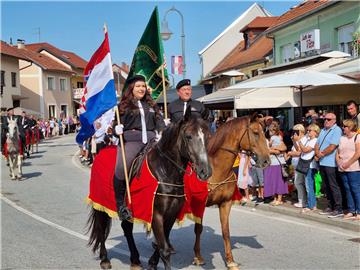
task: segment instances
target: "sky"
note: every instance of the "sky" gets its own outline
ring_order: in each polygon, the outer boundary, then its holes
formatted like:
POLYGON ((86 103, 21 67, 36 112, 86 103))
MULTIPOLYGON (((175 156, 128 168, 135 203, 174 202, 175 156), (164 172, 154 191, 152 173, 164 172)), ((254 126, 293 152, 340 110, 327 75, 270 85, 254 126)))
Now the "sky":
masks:
MULTIPOLYGON (((110 47, 113 63, 120 64, 124 62, 130 65, 136 48, 155 6, 158 6, 160 23, 163 19, 166 12, 173 6, 182 13, 184 20, 185 46, 185 55, 187 70, 187 76, 195 85, 201 76, 201 65, 198 53, 205 47, 256 1, 178 1, 174 2, 168 1, 112 1, 108 2, 84 1, 67 1, 59 2, 41 1, 35 2, 1 1, 1 40, 10 43, 10 37, 15 45, 17 39, 24 39, 26 44, 41 42, 47 42, 63 50, 72 51, 88 61, 104 38, 102 29, 105 22, 108 26, 110 47)), ((181 55, 181 17, 175 12, 169 12, 166 18, 169 28, 174 33, 168 41, 164 41, 163 45, 170 73, 170 61, 172 55, 181 55)), ((273 15, 277 17, 302 1, 257 1, 261 5, 273 15)), ((182 75, 175 75, 170 80, 174 80, 175 84, 182 79, 182 75)))

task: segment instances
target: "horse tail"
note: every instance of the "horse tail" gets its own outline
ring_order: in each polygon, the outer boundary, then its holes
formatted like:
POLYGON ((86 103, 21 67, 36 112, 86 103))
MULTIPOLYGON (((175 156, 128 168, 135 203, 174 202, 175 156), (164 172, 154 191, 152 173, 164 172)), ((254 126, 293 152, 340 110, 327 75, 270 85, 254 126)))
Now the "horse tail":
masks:
POLYGON ((88 246, 92 246, 92 250, 94 253, 99 249, 100 245, 104 245, 107 238, 110 232, 111 226, 111 218, 104 212, 92 208, 87 223, 87 233, 91 232, 90 233, 90 238, 89 236, 88 246))

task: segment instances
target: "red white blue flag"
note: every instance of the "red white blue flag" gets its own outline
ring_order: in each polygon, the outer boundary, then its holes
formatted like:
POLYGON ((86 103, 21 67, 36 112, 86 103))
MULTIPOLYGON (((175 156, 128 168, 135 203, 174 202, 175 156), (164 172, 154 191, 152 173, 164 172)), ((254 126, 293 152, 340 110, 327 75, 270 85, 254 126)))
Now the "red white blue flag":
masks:
POLYGON ((80 109, 81 112, 80 117, 81 128, 76 138, 77 143, 82 144, 85 140, 93 135, 95 131, 94 124, 95 120, 102 116, 107 111, 113 108, 117 103, 116 91, 114 81, 108 36, 106 31, 104 41, 91 58, 85 69, 84 74, 86 85, 84 97, 82 99, 82 105, 80 109))
POLYGON ((182 56, 178 56, 180 55, 176 56, 172 56, 171 59, 171 66, 172 74, 176 74, 181 75, 183 72, 183 60, 182 56))

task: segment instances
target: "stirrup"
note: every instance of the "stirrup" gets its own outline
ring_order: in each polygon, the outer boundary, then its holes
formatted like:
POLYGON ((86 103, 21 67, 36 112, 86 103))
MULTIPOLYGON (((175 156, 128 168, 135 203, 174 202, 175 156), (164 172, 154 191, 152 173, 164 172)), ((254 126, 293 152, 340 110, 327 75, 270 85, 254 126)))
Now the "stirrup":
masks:
POLYGON ((125 220, 130 221, 132 219, 132 215, 131 211, 127 206, 123 205, 119 207, 118 214, 119 218, 121 221, 125 220))

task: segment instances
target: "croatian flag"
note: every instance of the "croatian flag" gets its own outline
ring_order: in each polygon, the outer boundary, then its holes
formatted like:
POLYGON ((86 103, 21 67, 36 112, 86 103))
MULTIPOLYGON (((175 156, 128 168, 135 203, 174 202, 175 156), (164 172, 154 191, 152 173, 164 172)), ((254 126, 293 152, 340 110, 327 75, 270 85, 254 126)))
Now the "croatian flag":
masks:
POLYGON ((104 41, 91 58, 84 71, 84 75, 86 82, 85 95, 82 99, 82 105, 80 109, 82 112, 80 116, 81 128, 76 138, 77 144, 82 144, 85 140, 93 135, 95 131, 94 124, 95 120, 102 116, 107 111, 116 106, 117 102, 116 91, 114 82, 108 37, 108 33, 106 31, 104 41))
POLYGON ((183 61, 182 56, 172 56, 171 59, 171 66, 172 74, 177 74, 179 75, 183 73, 183 67, 182 65, 183 61))

